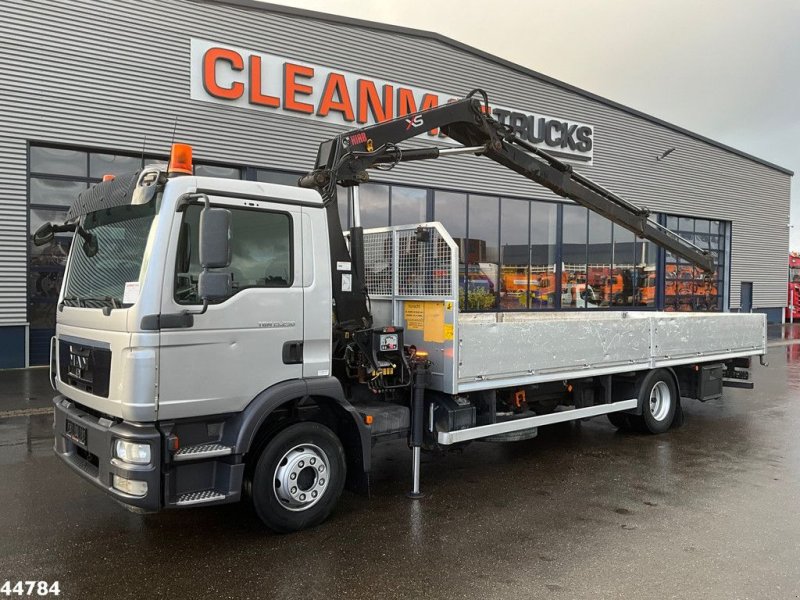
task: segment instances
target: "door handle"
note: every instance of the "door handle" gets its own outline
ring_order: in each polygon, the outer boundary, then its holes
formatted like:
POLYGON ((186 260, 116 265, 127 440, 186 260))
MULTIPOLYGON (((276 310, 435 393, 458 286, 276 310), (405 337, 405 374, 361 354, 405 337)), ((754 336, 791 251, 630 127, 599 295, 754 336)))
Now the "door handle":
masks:
POLYGON ((303 341, 288 341, 284 343, 282 351, 282 359, 284 364, 302 364, 303 360, 303 341))

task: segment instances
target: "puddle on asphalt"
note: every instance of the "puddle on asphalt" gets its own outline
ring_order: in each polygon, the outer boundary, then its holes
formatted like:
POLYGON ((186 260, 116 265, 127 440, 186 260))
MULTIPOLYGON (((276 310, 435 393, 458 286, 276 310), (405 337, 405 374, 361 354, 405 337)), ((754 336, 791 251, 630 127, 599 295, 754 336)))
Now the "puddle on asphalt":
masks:
POLYGON ((0 419, 0 465, 18 464, 33 457, 51 455, 53 445, 52 414, 41 414, 37 415, 4 418, 0 419))

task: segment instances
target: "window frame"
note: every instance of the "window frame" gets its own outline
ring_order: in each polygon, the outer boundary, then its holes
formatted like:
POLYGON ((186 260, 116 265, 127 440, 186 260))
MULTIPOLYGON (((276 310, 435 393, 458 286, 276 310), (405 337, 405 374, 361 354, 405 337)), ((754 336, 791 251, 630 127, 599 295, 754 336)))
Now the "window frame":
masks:
MULTIPOLYGON (((470 196, 490 196, 498 198, 498 240, 502 247, 502 204, 504 199, 528 201, 529 205, 529 227, 535 218, 533 202, 556 205, 555 250, 556 254, 555 295, 553 306, 533 308, 529 302, 528 307, 517 309, 525 312, 574 311, 592 310, 597 311, 633 310, 640 311, 654 310, 661 311, 666 310, 666 250, 656 245, 656 283, 655 302, 653 306, 612 306, 587 308, 562 306, 562 289, 564 207, 575 203, 557 199, 540 197, 536 195, 495 194, 444 187, 425 186, 414 183, 391 182, 379 179, 370 183, 388 187, 388 223, 393 222, 393 190, 395 186, 425 190, 427 195, 425 212, 427 220, 436 220, 436 197, 438 192, 456 194, 467 198, 464 207, 465 228, 469 231, 470 196)), ((31 182, 33 178, 80 182, 88 187, 102 180, 91 176, 92 155, 109 154, 141 159, 141 166, 154 161, 164 162, 168 159, 162 155, 103 147, 57 143, 47 140, 31 139, 27 141, 26 184, 26 196, 28 200, 26 226, 30 232, 31 211, 38 209, 67 211, 66 207, 31 202, 31 182), (83 176, 48 173, 31 169, 31 152, 36 148, 71 150, 86 153, 83 176)), ((733 221, 720 218, 659 212, 655 216, 663 225, 671 218, 680 229, 690 219, 693 237, 699 220, 720 224, 718 258, 721 262, 716 275, 718 310, 725 312, 730 311, 733 221)), ((195 164, 237 169, 241 180, 257 181, 257 171, 263 170, 291 177, 299 175, 298 171, 277 168, 220 162, 209 162, 201 160, 195 164)), ((247 286, 241 290, 253 287, 291 287, 296 280, 295 221, 289 212, 290 220, 290 263, 291 283, 287 286, 247 286)), ((352 225, 352 201, 349 189, 346 194, 341 194, 339 200, 345 207, 343 211, 347 218, 341 223, 344 230, 352 225)), ((498 278, 495 307, 481 312, 500 312, 510 310, 500 307, 500 281, 498 278)), ((29 245, 26 250, 28 270, 30 274, 32 257, 29 245)), ((587 221, 587 254, 588 250, 588 230, 590 225, 587 221)), ((498 259, 498 269, 501 269, 502 260, 498 259)), ((612 231, 612 246, 615 241, 612 231)), ((529 273, 529 295, 531 285, 529 273)), ((468 269, 465 262, 465 274, 468 269)))
MULTIPOLYGON (((210 207, 215 208, 223 208, 231 211, 235 210, 282 215, 288 217, 289 231, 289 276, 287 284, 251 285, 239 288, 226 298, 210 302, 210 305, 222 305, 241 292, 250 289, 287 289, 293 287, 295 282, 295 239, 294 230, 295 222, 291 212, 273 209, 248 206, 235 206, 211 202, 210 207)), ((177 293, 178 262, 180 258, 177 247, 173 266, 172 283, 172 301, 179 306, 199 306, 203 304, 202 300, 195 303, 178 300, 177 293)), ((176 212, 180 217, 178 224, 178 243, 180 244, 181 231, 185 222, 187 211, 191 206, 199 206, 204 207, 204 202, 192 201, 180 207, 176 212)))

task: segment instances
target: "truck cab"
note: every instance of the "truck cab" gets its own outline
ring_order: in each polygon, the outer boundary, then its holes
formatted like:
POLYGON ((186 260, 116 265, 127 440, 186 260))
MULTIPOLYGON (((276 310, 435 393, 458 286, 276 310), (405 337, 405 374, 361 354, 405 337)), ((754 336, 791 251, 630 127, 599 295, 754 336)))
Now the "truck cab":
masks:
MULTIPOLYGON (((200 503, 238 501, 246 475, 243 457, 258 444, 271 415, 283 410, 285 418, 301 423, 302 415, 322 403, 332 430, 343 429, 341 438, 361 446, 360 417, 345 402, 339 382, 331 377, 332 304, 326 212, 318 192, 297 187, 185 175, 172 177, 156 167, 100 184, 78 202, 77 229, 58 306, 56 334, 52 341, 51 380, 55 391, 56 453, 74 470, 127 505, 146 510, 200 503), (202 264, 204 219, 209 209, 223 209, 228 221, 226 264, 210 268, 202 264), (205 303, 200 290, 203 270, 226 274, 227 290, 205 303)), ((333 468, 334 459, 319 449, 308 454, 309 460, 333 468)), ((287 505, 304 503, 291 496, 277 501, 287 505)), ((285 476, 309 476, 301 466, 285 476)), ((361 461, 361 449, 350 452, 355 463, 361 461)))

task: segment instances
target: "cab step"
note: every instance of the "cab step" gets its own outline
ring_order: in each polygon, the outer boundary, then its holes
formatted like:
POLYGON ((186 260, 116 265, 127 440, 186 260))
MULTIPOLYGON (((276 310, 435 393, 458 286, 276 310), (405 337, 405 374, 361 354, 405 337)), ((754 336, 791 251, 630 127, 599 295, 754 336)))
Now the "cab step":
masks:
POLYGON ((184 506, 214 502, 226 499, 226 495, 216 490, 211 489, 186 493, 179 496, 175 504, 178 506, 184 506))
POLYGON ((182 461, 197 460, 223 456, 232 454, 233 450, 230 446, 217 443, 207 443, 191 446, 181 447, 173 456, 173 460, 177 462, 182 461))

